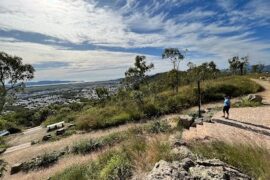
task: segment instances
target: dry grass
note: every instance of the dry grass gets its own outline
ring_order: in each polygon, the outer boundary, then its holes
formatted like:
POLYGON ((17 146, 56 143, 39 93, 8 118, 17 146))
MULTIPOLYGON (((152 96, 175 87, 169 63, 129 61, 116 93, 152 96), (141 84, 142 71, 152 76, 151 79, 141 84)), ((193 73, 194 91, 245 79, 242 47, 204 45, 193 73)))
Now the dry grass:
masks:
POLYGON ((13 164, 26 161, 38 155, 44 154, 45 152, 48 153, 65 148, 67 146, 69 146, 76 142, 92 138, 96 138, 107 135, 114 132, 120 132, 128 129, 129 128, 139 126, 139 124, 138 124, 130 123, 132 124, 128 124, 113 128, 105 130, 100 130, 85 134, 75 134, 66 138, 62 139, 58 141, 47 143, 34 145, 29 148, 18 151, 8 154, 4 154, 1 158, 8 162, 8 164, 13 164))
POLYGON ((102 150, 104 151, 95 152, 90 154, 86 156, 73 155, 67 156, 59 160, 60 161, 50 168, 45 169, 38 171, 33 171, 26 174, 27 173, 20 173, 10 176, 11 175, 7 175, 3 178, 5 179, 12 180, 18 180, 16 179, 25 180, 32 180, 47 179, 55 174, 63 171, 68 168, 73 166, 78 165, 84 164, 90 161, 94 160, 100 155, 106 151, 107 150, 102 150))

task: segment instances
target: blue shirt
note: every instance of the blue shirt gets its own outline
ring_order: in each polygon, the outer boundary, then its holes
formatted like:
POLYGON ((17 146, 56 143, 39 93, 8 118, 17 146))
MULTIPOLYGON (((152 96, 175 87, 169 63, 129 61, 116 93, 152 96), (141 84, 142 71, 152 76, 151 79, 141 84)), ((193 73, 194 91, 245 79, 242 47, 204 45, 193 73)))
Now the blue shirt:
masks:
POLYGON ((224 102, 224 106, 229 107, 230 107, 230 99, 225 98, 224 102))

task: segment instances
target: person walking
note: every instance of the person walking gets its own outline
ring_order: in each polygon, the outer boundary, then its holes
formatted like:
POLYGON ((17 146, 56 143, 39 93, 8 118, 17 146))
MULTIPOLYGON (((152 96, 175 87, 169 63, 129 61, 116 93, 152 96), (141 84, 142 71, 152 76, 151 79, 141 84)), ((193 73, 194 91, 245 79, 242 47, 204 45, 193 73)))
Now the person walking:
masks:
POLYGON ((226 118, 224 119, 229 119, 229 112, 231 103, 230 100, 230 96, 227 96, 227 94, 224 98, 224 103, 223 112, 223 116, 222 117, 226 118))

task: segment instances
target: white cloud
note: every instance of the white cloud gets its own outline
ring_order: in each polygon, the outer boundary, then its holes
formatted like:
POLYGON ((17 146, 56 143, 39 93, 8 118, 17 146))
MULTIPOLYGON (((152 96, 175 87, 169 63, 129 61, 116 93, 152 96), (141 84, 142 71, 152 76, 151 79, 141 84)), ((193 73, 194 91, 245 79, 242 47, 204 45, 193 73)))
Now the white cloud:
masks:
MULTIPOLYGON (((96 0, 55 0, 51 1, 45 0, 0 0, 0 28, 7 31, 16 30, 50 36, 45 42, 60 44, 67 41, 78 44, 87 42, 91 45, 100 45, 108 47, 135 48, 154 47, 159 48, 170 47, 187 48, 198 54, 211 55, 209 60, 216 60, 221 67, 225 67, 228 57, 235 55, 250 55, 252 61, 267 63, 270 55, 265 49, 269 48, 269 41, 259 41, 252 27, 269 24, 269 2, 261 0, 257 1, 251 1, 241 8, 237 9, 233 0, 225 1, 217 1, 218 5, 224 9, 223 15, 213 10, 207 10, 205 6, 177 12, 173 16, 169 14, 172 8, 190 4, 191 0, 150 0, 142 6, 145 1, 128 0, 120 0, 109 2, 105 7, 96 0), (110 7, 110 4, 122 4, 122 7, 110 7)), ((57 78, 71 78, 79 77, 80 72, 84 79, 91 79, 90 75, 110 78, 123 75, 124 70, 131 65, 136 54, 134 53, 113 52, 101 50, 90 51, 70 50, 65 47, 25 42, 20 42, 13 38, 6 38, 0 37, 0 49, 23 57, 26 62, 35 64, 50 61, 62 61, 68 63, 68 67, 62 67, 56 72, 47 69, 38 72, 38 79, 46 78, 53 74, 57 78), (106 71, 111 74, 107 76, 101 75, 106 71)), ((162 71, 169 68, 169 64, 155 60, 157 66, 155 72, 162 71)), ((200 62, 208 59, 197 57, 193 60, 200 62)), ((160 57, 149 57, 149 59, 157 59, 160 57)))

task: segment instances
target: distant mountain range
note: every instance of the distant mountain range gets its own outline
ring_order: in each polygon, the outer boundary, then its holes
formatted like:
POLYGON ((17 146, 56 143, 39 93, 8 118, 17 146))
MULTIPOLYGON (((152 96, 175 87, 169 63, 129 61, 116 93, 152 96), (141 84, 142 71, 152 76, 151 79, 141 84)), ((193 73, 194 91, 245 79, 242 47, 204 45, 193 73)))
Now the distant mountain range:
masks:
POLYGON ((270 65, 266 65, 268 66, 265 66, 264 71, 270 72, 270 65))
POLYGON ((58 80, 54 81, 44 81, 32 82, 28 82, 27 81, 26 86, 30 87, 33 86, 43 86, 52 85, 65 84, 76 83, 76 81, 63 81, 58 80))

